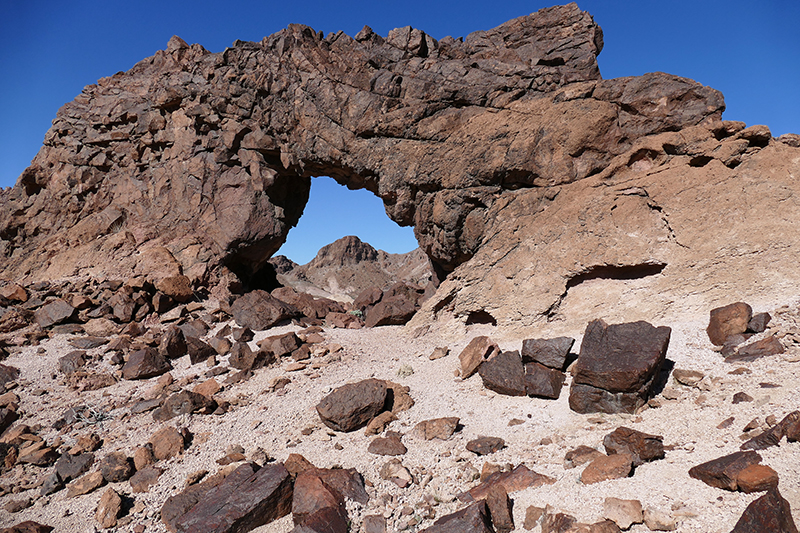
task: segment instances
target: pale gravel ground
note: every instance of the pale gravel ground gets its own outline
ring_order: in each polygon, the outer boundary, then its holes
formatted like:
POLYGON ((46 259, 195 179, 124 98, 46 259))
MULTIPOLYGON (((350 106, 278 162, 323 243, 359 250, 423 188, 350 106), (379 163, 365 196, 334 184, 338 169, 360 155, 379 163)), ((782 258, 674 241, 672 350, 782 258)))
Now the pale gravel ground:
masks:
MULTIPOLYGON (((135 524, 145 524, 148 532, 166 531, 157 514, 165 499, 183 488, 186 475, 201 468, 213 472, 220 468, 215 462, 231 444, 241 444, 249 454, 259 446, 280 462, 290 453, 300 453, 319 467, 354 467, 374 486, 367 488, 372 500, 363 508, 351 505, 351 518, 358 527, 364 514, 388 515, 392 532, 403 506, 413 507, 429 492, 443 502, 435 508, 438 517, 463 507, 453 496, 471 486, 469 465, 479 472, 484 462, 520 464, 558 479, 554 485, 512 493, 517 531, 521 531, 526 507, 550 505, 587 523, 601 520, 604 497, 634 499, 678 517, 678 532, 728 533, 750 501, 759 496, 720 491, 688 477, 688 470, 694 465, 739 450, 741 428, 755 417, 782 416, 798 408, 797 386, 800 368, 795 347, 786 354, 739 365, 725 364, 705 336, 706 320, 667 324, 674 328, 668 355, 678 368, 699 370, 718 380, 706 392, 669 383, 679 399, 664 400, 661 408, 644 410, 639 417, 627 415, 579 415, 568 410, 568 383, 557 401, 501 396, 485 389, 478 375, 464 381, 454 376, 460 350, 476 335, 489 334, 504 349, 520 349, 522 340, 489 325, 470 326, 466 334, 449 343, 433 334, 415 340, 401 327, 383 327, 370 330, 325 329, 326 342, 343 345, 339 360, 330 360, 319 369, 288 373, 278 367, 259 370, 251 380, 226 388, 219 396, 236 404, 226 416, 182 416, 165 424, 189 428, 195 435, 194 444, 180 457, 158 464, 167 470, 148 493, 131 495, 145 506, 128 525, 115 530, 130 531, 135 524), (336 433, 321 424, 313 406, 336 386, 370 377, 387 379, 409 386, 416 404, 388 428, 407 434, 421 420, 446 416, 459 416, 464 429, 447 441, 422 442, 407 435, 403 440, 409 450, 401 459, 419 481, 432 477, 423 489, 418 482, 403 490, 379 478, 379 468, 390 459, 365 452, 371 439, 361 430, 347 434, 336 433), (676 445, 663 460, 640 466, 633 477, 585 486, 578 481, 583 468, 563 469, 563 454, 580 444, 602 449, 602 438, 620 425, 663 436, 665 444, 676 445), (466 441, 481 435, 499 436, 506 440, 505 450, 480 458, 465 450, 466 441), (270 380, 285 374, 292 380, 283 394, 268 391, 270 380), (450 346, 450 356, 434 361, 427 359, 434 346, 450 346), (732 394, 745 391, 756 401, 732 405, 732 394), (730 415, 736 417, 733 426, 722 431, 715 427, 730 415), (415 372, 407 377, 397 377, 400 366, 411 365, 415 372), (729 375, 736 366, 748 366, 752 374, 729 375), (759 382, 777 383, 781 388, 760 389, 759 382), (512 417, 526 422, 509 428, 512 417), (315 428, 310 436, 300 434, 307 427, 315 428), (552 438, 553 444, 540 445, 543 438, 552 438), (707 401, 696 404, 701 393, 707 401)), ((109 388, 77 395, 51 379, 59 357, 71 349, 63 337, 41 343, 47 353, 36 354, 37 347, 28 348, 5 361, 22 369, 22 379, 32 384, 21 389, 23 422, 48 428, 69 406, 120 407, 109 411, 114 418, 93 429, 107 440, 97 456, 119 449, 131 453, 163 425, 152 421, 151 413, 129 417, 124 403, 142 396, 156 381, 121 382, 109 388), (29 395, 36 386, 52 392, 39 397, 29 395)), ((37 501, 31 508, 12 515, 0 509, 0 527, 31 519, 54 526, 61 533, 83 533, 99 529, 93 515, 104 487, 88 495, 65 501, 65 490, 37 501)), ((779 472, 781 493, 790 501, 796 522, 800 522, 800 443, 786 444, 760 452, 765 463, 779 472)), ((177 381, 192 375, 201 375, 208 369, 203 365, 189 366, 188 358, 182 358, 171 372, 177 381)), ((260 533, 284 533, 292 528, 290 516, 255 530, 260 533)), ((284 327, 258 333, 257 339, 298 328, 284 327)), ((59 433, 49 428, 39 433, 51 442, 59 433)), ((113 485, 118 492, 131 493, 128 482, 113 485)), ((62 436, 68 444, 87 428, 62 436)), ((25 494, 0 497, 0 506, 25 494)), ((44 476, 50 470, 28 467, 28 471, 44 476)), ((579 347, 581 331, 569 331, 577 340, 574 351, 579 347)), ((635 525, 630 532, 650 531, 643 525, 635 525)), ((537 336, 555 336, 544 329, 537 336)), ((431 524, 426 520, 417 531, 431 524)))

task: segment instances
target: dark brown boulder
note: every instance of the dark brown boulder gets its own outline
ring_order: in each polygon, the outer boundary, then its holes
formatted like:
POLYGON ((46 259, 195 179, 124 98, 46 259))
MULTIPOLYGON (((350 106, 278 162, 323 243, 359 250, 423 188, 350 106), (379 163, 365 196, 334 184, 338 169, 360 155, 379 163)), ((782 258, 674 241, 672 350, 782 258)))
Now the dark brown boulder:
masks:
POLYGON ((35 320, 40 327, 45 328, 68 321, 76 314, 77 310, 68 303, 62 299, 56 299, 37 310, 34 314, 35 320))
POLYGON ((298 474, 295 480, 291 509, 295 525, 301 524, 310 516, 324 508, 333 508, 346 517, 345 502, 343 495, 324 481, 318 473, 317 469, 309 469, 298 474))
POLYGON ((53 527, 45 525, 32 521, 25 521, 10 527, 0 529, 0 533, 51 533, 54 529, 53 527))
POLYGON ((789 442, 800 440, 800 411, 793 411, 784 417, 781 421, 762 433, 748 440, 740 446, 740 450, 759 450, 778 445, 783 437, 786 437, 789 442))
POLYGON ((524 363, 536 362, 550 368, 562 371, 565 369, 567 358, 572 347, 574 345, 575 339, 567 337, 559 337, 550 339, 527 339, 523 341, 521 356, 524 363))
POLYGON ((257 331, 266 330, 283 321, 300 316, 300 312, 292 306, 273 297, 267 292, 260 290, 254 290, 238 298, 231 306, 231 313, 238 325, 257 331))
POLYGON ((729 336, 745 333, 752 318, 752 309, 748 304, 741 302, 737 302, 726 306, 713 309, 710 313, 710 320, 706 331, 712 343, 716 345, 724 345, 729 336))
POLYGON ((185 303, 190 301, 194 296, 194 292, 192 287, 191 280, 187 277, 182 275, 165 277, 156 283, 156 289, 165 295, 178 302, 185 303))
POLYGON ((779 339, 774 336, 770 336, 758 341, 740 347, 731 355, 725 358, 726 362, 732 362, 752 361, 764 357, 784 353, 785 349, 779 339))
POLYGON ((7 383, 16 380, 20 374, 20 370, 17 368, 12 366, 6 365, 0 363, 0 386, 3 386, 7 383))
POLYGON ((4 408, 0 408, 0 434, 1 434, 16 421, 19 417, 15 410, 4 408))
POLYGON ((387 386, 385 381, 374 379, 367 379, 359 382, 346 384, 334 390, 317 405, 316 409, 323 423, 332 429, 345 432, 352 431, 364 426, 373 418, 384 409, 387 397, 387 386))
POLYGON ((769 313, 763 312, 752 315, 751 319, 748 323, 747 330, 748 332, 759 333, 765 331, 772 317, 769 313))
POLYGON ((349 529, 349 522, 345 510, 339 507, 325 507, 311 514, 300 524, 294 527, 290 533, 348 533, 349 529))
POLYGON ((65 484, 76 479, 82 474, 88 471, 94 462, 94 455, 91 453, 82 453, 74 455, 64 454, 55 462, 54 470, 57 474, 60 481, 65 484))
POLYGON ((671 332, 669 327, 655 327, 644 321, 607 326, 602 320, 594 320, 587 326, 575 367, 569 402, 571 409, 580 413, 599 412, 633 412, 645 402, 649 396, 655 379, 665 359, 671 332))
POLYGON ((434 525, 421 531, 421 533, 494 533, 488 509, 485 500, 480 500, 459 511, 444 516, 435 521, 434 525))
POLYGON ((392 432, 387 432, 387 437, 377 437, 371 441, 367 449, 368 452, 376 455, 387 456, 396 456, 403 455, 407 452, 407 448, 403 444, 399 434, 392 432))
POLYGON ((59 369, 63 374, 70 375, 86 364, 86 352, 82 350, 77 350, 68 353, 58 359, 59 369))
POLYGON ((408 322, 413 316, 418 308, 415 302, 408 299, 401 295, 390 297, 383 297, 380 302, 369 308, 366 313, 365 324, 366 327, 374 327, 386 325, 402 325, 408 322))
POLYGON ((139 379, 146 379, 163 374, 172 368, 165 357, 153 348, 147 348, 135 351, 131 354, 128 360, 122 368, 123 377, 130 380, 139 379))
POLYGON ((648 434, 624 427, 619 427, 611 433, 605 436, 603 442, 606 452, 610 455, 620 453, 630 453, 634 460, 634 466, 639 466, 644 463, 664 458, 665 454, 663 443, 663 437, 648 434))
POLYGON ((486 501, 492 523, 497 533, 510 533, 514 528, 514 524, 512 508, 512 503, 504 487, 497 484, 490 488, 485 501, 486 501))
POLYGON ((266 351, 272 354, 274 359, 278 359, 286 356, 301 347, 302 342, 293 331, 284 334, 267 337, 258 343, 261 349, 266 351))
POLYGON ((201 394, 186 390, 183 390, 168 397, 159 408, 153 412, 153 420, 162 422, 177 416, 197 412, 203 412, 207 414, 211 413, 216 407, 216 402, 201 394))
POLYGON ((207 343, 196 337, 188 336, 186 338, 186 350, 190 358, 191 364, 196 364, 204 362, 210 357, 216 354, 216 351, 207 343))
POLYGON ((147 466, 137 472, 130 478, 129 482, 133 493, 141 493, 148 492, 150 487, 156 484, 160 476, 164 471, 160 468, 151 466, 147 466))
POLYGON ((750 503, 730 533, 799 533, 792 516, 790 505, 780 494, 778 490, 774 489, 750 503))
POLYGON ((483 436, 469 441, 466 445, 466 449, 480 456, 494 453, 504 448, 505 444, 504 440, 498 437, 489 437, 483 436))
POLYGON ((495 355, 481 364, 478 371, 485 387, 500 394, 515 396, 524 396, 526 393, 526 387, 525 370, 519 353, 515 351, 506 351, 495 355))
POLYGON ((172 325, 167 328, 162 334, 159 344, 159 353, 167 359, 173 359, 181 357, 187 353, 187 345, 185 336, 182 330, 176 326, 172 325))
POLYGON ((550 368, 536 362, 531 362, 524 365, 525 373, 524 377, 525 389, 525 393, 529 396, 553 399, 558 399, 560 395, 566 376, 563 372, 554 368, 550 368))
POLYGON ((760 463, 762 458, 756 451, 741 451, 712 460, 693 467, 689 471, 690 477, 697 479, 713 487, 734 491, 738 488, 737 478, 740 472, 749 466, 760 463))
POLYGON ((99 461, 98 467, 105 481, 110 483, 123 481, 128 479, 134 474, 135 470, 133 459, 121 452, 112 452, 99 461))
POLYGON ((250 530, 273 521, 289 513, 291 509, 293 486, 288 471, 279 463, 266 465, 260 469, 252 463, 245 463, 230 474, 218 485, 201 496, 193 507, 175 522, 176 530, 180 533, 231 533, 250 530))

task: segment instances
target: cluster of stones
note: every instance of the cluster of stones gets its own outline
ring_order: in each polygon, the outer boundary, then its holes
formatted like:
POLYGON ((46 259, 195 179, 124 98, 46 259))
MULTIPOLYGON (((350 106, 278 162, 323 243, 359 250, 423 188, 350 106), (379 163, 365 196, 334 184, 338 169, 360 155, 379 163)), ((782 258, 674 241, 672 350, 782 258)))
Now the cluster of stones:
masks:
POLYGON ((727 362, 751 361, 761 357, 783 353, 784 348, 779 339, 772 335, 748 344, 744 344, 751 336, 764 332, 771 319, 770 314, 765 312, 754 314, 750 305, 743 302, 738 302, 714 309, 710 312, 710 320, 706 331, 711 342, 715 345, 721 347, 721 352, 727 362))

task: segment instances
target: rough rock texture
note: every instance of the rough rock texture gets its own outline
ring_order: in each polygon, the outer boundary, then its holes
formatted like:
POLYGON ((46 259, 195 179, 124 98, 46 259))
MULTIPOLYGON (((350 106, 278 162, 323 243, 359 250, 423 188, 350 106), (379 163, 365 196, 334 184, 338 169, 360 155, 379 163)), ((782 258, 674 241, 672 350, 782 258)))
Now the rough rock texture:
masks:
POLYGON ((797 528, 792 517, 789 503, 781 496, 776 488, 754 501, 747 507, 731 533, 761 533, 767 531, 777 533, 798 533, 797 528))
POLYGON ((387 386, 385 381, 374 379, 368 379, 355 383, 350 383, 337 388, 319 402, 316 409, 323 423, 334 430, 347 432, 357 429, 365 425, 383 409, 387 399, 387 386))
POLYGON ((737 479, 739 474, 749 466, 760 463, 762 457, 756 452, 751 450, 749 451, 741 451, 703 463, 694 467, 689 470, 689 475, 693 478, 700 480, 709 485, 728 490, 737 490, 738 486, 737 479))
POLYGON ((774 244, 794 234, 797 206, 793 197, 797 147, 719 121, 725 104, 720 93, 686 79, 661 73, 602 81, 595 58, 602 48, 602 32, 589 15, 573 5, 546 9, 464 38, 435 40, 415 28, 399 28, 383 38, 366 28, 353 38, 338 32, 327 36, 297 24, 257 43, 239 42, 217 55, 173 37, 166 48, 125 72, 100 80, 60 110, 39 154, 2 201, 0 235, 5 277, 51 278, 83 273, 145 272, 156 260, 162 267, 150 277, 184 275, 195 281, 228 278, 227 267, 246 279, 261 269, 302 213, 312 175, 328 175, 353 188, 367 188, 383 199, 388 215, 402 225, 413 225, 423 251, 430 257, 439 275, 453 272, 416 322, 422 324, 433 318, 468 320, 471 313, 484 310, 500 323, 528 327, 582 305, 583 283, 614 279, 610 296, 639 287, 658 297, 625 303, 615 315, 670 305, 700 286, 712 286, 690 304, 703 306, 735 288, 709 279, 732 279, 723 272, 738 272, 734 284, 745 298, 774 282, 795 280, 794 260, 774 244), (776 209, 787 216, 770 220, 747 215, 776 209), (690 284, 674 283, 675 275, 683 276, 690 265, 695 269, 690 284), (724 225, 712 224, 733 209, 745 211, 724 225), (726 259, 697 264, 698 258, 726 259))

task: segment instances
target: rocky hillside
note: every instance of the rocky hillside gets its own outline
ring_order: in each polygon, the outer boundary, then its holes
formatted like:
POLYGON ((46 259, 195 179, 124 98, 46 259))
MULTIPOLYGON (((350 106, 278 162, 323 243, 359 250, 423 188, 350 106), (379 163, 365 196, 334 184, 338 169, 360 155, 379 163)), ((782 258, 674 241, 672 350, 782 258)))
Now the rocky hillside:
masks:
POLYGON ((381 250, 377 250, 367 243, 363 243, 356 236, 347 236, 321 248, 315 258, 305 265, 297 265, 283 256, 275 256, 269 261, 275 268, 279 283, 312 295, 350 302, 366 289, 373 288, 384 289, 399 281, 411 283, 425 287, 431 281, 432 273, 427 256, 419 249, 403 254, 390 254, 381 250))

